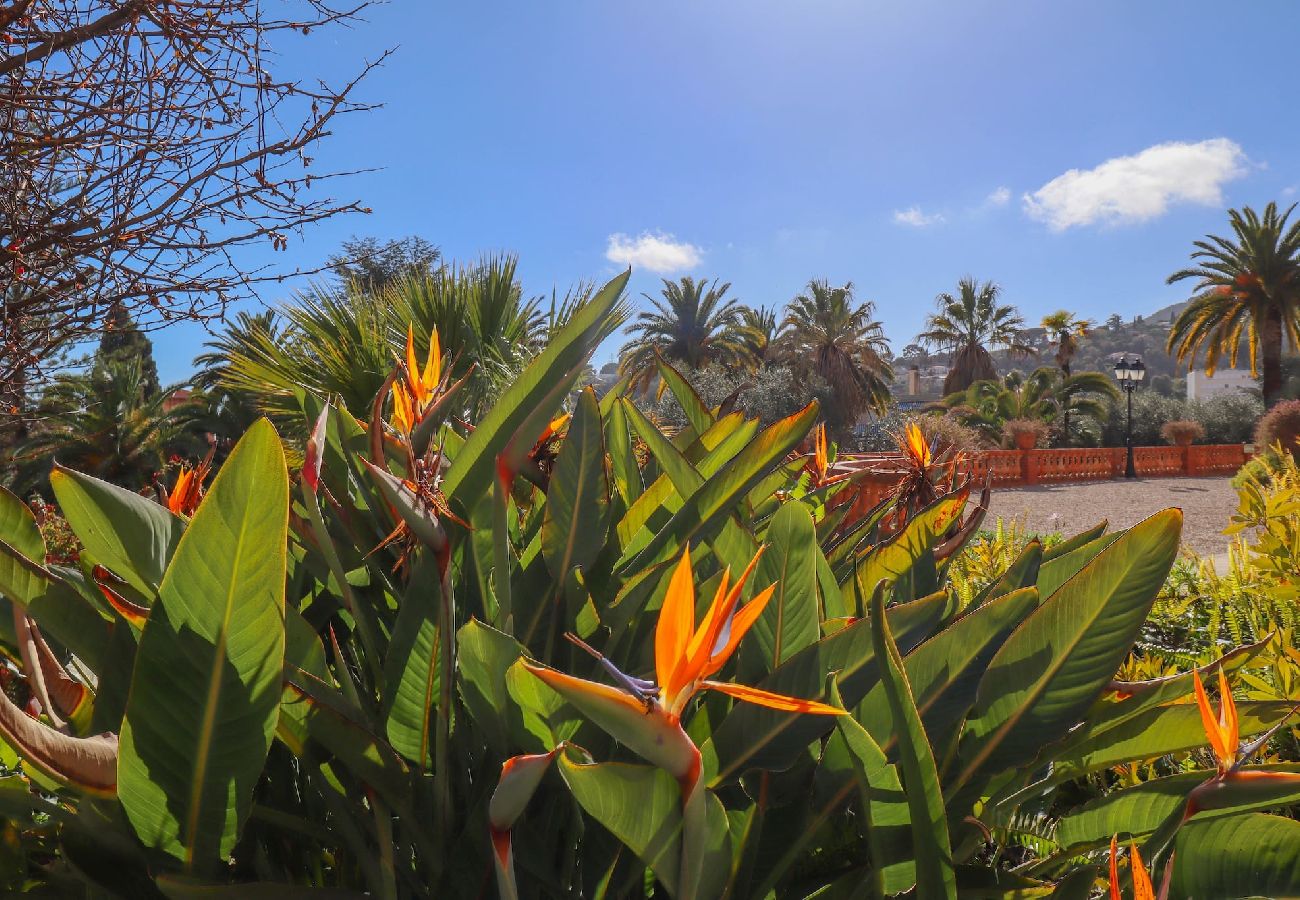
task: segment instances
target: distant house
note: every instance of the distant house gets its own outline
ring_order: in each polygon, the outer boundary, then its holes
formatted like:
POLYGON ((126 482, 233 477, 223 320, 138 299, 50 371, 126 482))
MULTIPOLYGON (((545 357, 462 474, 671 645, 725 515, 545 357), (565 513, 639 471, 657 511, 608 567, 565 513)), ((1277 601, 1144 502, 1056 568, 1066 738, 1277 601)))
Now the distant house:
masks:
POLYGON ((182 405, 190 399, 192 393, 189 389, 183 388, 178 388, 163 400, 163 405, 164 411, 169 412, 182 405))
POLYGON ((1234 393, 1248 393, 1258 388, 1258 383, 1248 369, 1219 369, 1211 376, 1202 371, 1193 370, 1187 376, 1187 400, 1206 400, 1216 397, 1234 393))
POLYGON ((913 366, 905 371, 902 378, 896 379, 891 389, 893 399, 901 410, 917 410, 943 399, 943 383, 948 373, 948 366, 936 365, 925 367, 913 366))

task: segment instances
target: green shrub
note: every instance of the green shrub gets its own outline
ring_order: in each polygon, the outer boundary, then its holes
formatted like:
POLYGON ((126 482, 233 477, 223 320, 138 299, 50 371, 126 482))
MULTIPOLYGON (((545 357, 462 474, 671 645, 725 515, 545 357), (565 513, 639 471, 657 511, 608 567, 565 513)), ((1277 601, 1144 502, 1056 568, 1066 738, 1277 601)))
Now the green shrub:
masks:
POLYGON ((1278 444, 1293 455, 1300 453, 1300 400, 1285 400, 1276 404, 1260 418, 1254 433, 1254 441, 1258 447, 1269 447, 1278 444))

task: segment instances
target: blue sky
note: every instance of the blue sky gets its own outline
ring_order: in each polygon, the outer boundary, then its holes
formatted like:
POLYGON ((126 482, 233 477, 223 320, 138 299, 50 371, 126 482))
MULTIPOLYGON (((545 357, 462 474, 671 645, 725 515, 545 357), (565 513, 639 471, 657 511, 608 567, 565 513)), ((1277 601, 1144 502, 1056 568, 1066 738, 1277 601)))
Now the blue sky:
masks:
MULTIPOLYGON (((896 351, 913 338, 938 294, 966 274, 997 280, 1030 322, 1061 306, 1097 318, 1145 313, 1185 297, 1185 287, 1166 287, 1163 278, 1185 263, 1194 238, 1226 227, 1225 207, 1300 200, 1300 129, 1294 118, 1295 35, 1300 34, 1300 5, 1291 0, 1144 2, 724 0, 427 3, 393 0, 350 31, 323 31, 284 47, 279 72, 339 80, 389 46, 398 52, 361 90, 384 108, 339 124, 313 167, 380 168, 335 187, 372 207, 373 213, 318 225, 290 242, 290 265, 316 266, 350 234, 423 235, 456 260, 499 249, 518 252, 525 289, 538 294, 582 280, 605 280, 632 260, 634 297, 681 273, 723 278, 746 303, 780 306, 813 277, 854 281, 860 298, 874 300, 896 351)), ((205 333, 186 325, 154 338, 163 379, 185 378, 205 333)), ((597 362, 614 358, 617 341, 601 349, 597 362)), ((283 267, 287 254, 265 255, 283 267)))

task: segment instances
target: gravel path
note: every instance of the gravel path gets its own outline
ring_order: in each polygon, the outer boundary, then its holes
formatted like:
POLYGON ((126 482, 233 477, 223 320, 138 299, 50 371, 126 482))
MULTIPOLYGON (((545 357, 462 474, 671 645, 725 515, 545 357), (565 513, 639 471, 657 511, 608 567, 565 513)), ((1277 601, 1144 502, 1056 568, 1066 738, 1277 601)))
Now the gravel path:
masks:
POLYGON ((1229 539, 1222 533, 1237 505, 1237 497, 1226 476, 1121 480, 1042 486, 995 488, 986 527, 1000 518, 1016 521, 1031 532, 1044 533, 1058 531, 1068 536, 1107 518, 1112 527, 1127 527, 1164 508, 1174 506, 1181 507, 1184 513, 1183 543, 1202 555, 1219 555, 1227 550, 1229 539))

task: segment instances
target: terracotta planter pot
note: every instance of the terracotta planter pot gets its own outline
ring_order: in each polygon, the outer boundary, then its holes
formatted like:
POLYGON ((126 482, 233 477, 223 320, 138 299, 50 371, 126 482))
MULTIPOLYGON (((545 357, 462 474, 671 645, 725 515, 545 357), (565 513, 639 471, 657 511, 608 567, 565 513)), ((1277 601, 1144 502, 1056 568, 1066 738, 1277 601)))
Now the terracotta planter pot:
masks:
POLYGON ((1032 450, 1036 447, 1037 436, 1032 432, 1020 432, 1014 435, 1014 442, 1017 449, 1024 451, 1032 450))

